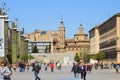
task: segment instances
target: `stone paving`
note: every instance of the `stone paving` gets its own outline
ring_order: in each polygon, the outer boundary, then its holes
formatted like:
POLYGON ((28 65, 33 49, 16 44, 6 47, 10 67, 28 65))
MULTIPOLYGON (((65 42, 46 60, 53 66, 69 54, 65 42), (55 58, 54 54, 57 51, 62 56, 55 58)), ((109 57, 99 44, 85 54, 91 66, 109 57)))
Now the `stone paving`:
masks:
MULTIPOLYGON (((73 73, 71 71, 71 67, 69 66, 66 66, 62 67, 62 70, 57 70, 55 67, 54 72, 50 72, 50 70, 48 67, 48 71, 44 71, 44 67, 42 67, 42 70, 41 70, 39 75, 41 79, 42 80, 74 80, 73 73)), ((88 72, 86 78, 86 80, 120 80, 120 73, 116 73, 115 70, 116 69, 104 69, 100 70, 102 69, 94 70, 93 68, 92 72, 88 72)), ((12 80, 34 80, 34 75, 32 71, 31 70, 29 71, 21 72, 15 71, 17 72, 13 72, 12 77, 11 75, 12 80)), ((82 79, 77 79, 80 80, 82 79)))

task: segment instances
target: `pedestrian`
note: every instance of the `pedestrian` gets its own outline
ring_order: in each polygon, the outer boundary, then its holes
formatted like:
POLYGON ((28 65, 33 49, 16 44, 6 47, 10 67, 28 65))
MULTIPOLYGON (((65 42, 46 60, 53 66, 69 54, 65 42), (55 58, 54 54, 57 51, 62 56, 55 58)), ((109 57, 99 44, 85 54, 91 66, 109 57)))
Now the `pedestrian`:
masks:
POLYGON ((96 64, 93 66, 95 66, 95 70, 99 69, 98 68, 98 63, 94 63, 96 64))
POLYGON ((1 71, 0 69, 1 73, 1 74, 3 78, 3 80, 11 80, 11 76, 10 78, 11 72, 9 68, 8 68, 6 63, 2 62, 1 65, 1 71))
POLYGON ((27 63, 26 66, 27 71, 29 71, 29 67, 30 67, 29 63, 27 63))
POLYGON ((13 64, 13 69, 15 73, 16 70, 16 64, 13 64))
MULTIPOLYGON (((101 69, 103 69, 103 63, 100 64, 101 69)), ((106 66, 106 68, 107 68, 107 67, 106 66)))
POLYGON ((47 63, 43 65, 45 65, 45 71, 47 71, 48 64, 47 63))
POLYGON ((61 68, 61 64, 59 63, 57 63, 57 69, 60 70, 61 68))
POLYGON ((0 80, 4 80, 2 73, 2 72, 4 65, 3 67, 1 62, 0 69, 0 80))
POLYGON ((86 75, 87 71, 86 66, 82 61, 81 66, 81 79, 86 80, 86 75))
POLYGON ((117 63, 115 69, 116 69, 116 73, 120 73, 119 72, 118 70, 119 66, 117 63))
POLYGON ((79 74, 81 71, 80 67, 76 61, 73 65, 71 72, 74 72, 74 78, 77 79, 78 79, 79 74))
POLYGON ((51 62, 50 64, 51 72, 53 72, 54 68, 54 63, 51 62))
POLYGON ((32 70, 33 72, 34 70, 35 80, 41 80, 38 76, 39 72, 41 68, 38 64, 38 62, 36 60, 32 70))

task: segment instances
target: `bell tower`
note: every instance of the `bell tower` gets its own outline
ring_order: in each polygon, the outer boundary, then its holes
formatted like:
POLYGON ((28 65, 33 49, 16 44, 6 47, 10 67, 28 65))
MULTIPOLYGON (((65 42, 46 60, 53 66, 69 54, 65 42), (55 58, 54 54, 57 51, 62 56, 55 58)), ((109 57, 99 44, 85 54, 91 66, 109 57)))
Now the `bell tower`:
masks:
POLYGON ((66 33, 65 29, 63 19, 61 18, 60 24, 58 32, 59 32, 58 35, 59 33, 58 37, 59 39, 58 40, 59 52, 65 52, 65 31, 66 33))

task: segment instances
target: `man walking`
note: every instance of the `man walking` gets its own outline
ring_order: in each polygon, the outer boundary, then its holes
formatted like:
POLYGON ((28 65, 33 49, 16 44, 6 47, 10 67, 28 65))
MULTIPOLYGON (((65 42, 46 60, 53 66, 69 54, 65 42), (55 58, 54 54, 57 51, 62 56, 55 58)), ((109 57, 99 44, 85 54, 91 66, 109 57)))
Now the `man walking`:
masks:
POLYGON ((37 61, 35 61, 35 65, 33 67, 32 71, 34 71, 35 79, 36 80, 41 80, 38 76, 39 72, 41 68, 41 66, 39 66, 37 61))
POLYGON ((80 67, 76 61, 73 65, 71 72, 74 72, 74 78, 77 79, 78 79, 78 77, 81 71, 80 67))

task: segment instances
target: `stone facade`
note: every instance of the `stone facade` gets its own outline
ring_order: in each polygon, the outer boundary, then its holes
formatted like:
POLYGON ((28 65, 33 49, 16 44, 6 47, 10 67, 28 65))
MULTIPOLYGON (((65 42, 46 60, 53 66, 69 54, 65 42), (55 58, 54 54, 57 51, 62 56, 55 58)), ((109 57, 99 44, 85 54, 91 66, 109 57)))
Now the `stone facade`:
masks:
POLYGON ((90 43, 91 53, 104 52, 106 55, 106 60, 109 61, 120 62, 120 57, 119 59, 120 55, 119 56, 120 48, 120 37, 119 39, 120 35, 120 13, 119 13, 117 14, 116 14, 102 24, 96 27, 95 27, 89 31, 90 35, 90 43))
POLYGON ((90 54, 95 54, 99 52, 100 50, 99 49, 99 45, 98 47, 99 43, 99 35, 98 26, 96 26, 92 29, 91 29, 89 33, 90 33, 90 54))
MULTIPOLYGON (((51 53, 75 53, 84 51, 87 52, 91 51, 89 49, 89 42, 88 35, 86 34, 84 34, 82 25, 81 24, 79 30, 78 34, 76 34, 74 35, 74 39, 66 39, 66 31, 64 26, 63 19, 61 19, 59 29, 54 31, 44 31, 36 30, 32 33, 28 34, 29 44, 34 43, 32 42, 41 43, 50 42, 51 45, 49 46, 51 46, 50 49, 51 49, 50 52, 51 53)), ((33 46, 28 46, 28 47, 30 50, 31 52, 32 48, 31 47, 33 46)), ((40 49, 39 47, 38 45, 38 49, 40 49)))
POLYGON ((66 52, 70 52, 74 53, 85 52, 89 53, 90 49, 89 46, 89 42, 88 35, 83 32, 83 28, 82 25, 80 25, 78 34, 76 34, 74 35, 74 39, 66 39, 65 44, 66 44, 65 48, 66 46, 66 52))

